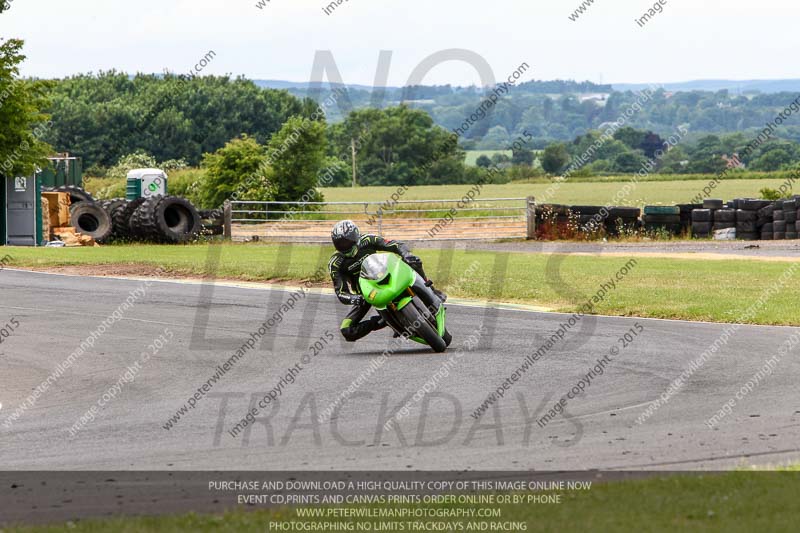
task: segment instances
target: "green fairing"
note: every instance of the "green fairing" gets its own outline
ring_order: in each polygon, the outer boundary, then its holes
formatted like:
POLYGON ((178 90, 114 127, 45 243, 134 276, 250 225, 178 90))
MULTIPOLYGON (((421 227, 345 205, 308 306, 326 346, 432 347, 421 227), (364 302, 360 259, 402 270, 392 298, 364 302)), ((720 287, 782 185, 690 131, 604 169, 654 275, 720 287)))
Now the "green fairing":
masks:
MULTIPOLYGON (((387 268, 387 277, 381 280, 376 281, 363 278, 359 278, 359 285, 365 300, 379 310, 383 310, 414 283, 417 274, 414 270, 394 254, 388 254, 387 268)), ((412 300, 409 296, 397 303, 400 310, 412 300)))

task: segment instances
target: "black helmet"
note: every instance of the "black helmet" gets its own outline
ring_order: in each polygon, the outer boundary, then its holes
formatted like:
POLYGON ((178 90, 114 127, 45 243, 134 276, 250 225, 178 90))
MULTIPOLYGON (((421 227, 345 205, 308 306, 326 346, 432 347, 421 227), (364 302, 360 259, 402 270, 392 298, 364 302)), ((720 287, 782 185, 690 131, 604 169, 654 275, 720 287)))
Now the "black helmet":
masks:
POLYGON ((344 220, 337 223, 333 228, 331 236, 333 243, 337 251, 349 256, 355 255, 357 245, 360 239, 360 232, 355 223, 350 220, 344 220))

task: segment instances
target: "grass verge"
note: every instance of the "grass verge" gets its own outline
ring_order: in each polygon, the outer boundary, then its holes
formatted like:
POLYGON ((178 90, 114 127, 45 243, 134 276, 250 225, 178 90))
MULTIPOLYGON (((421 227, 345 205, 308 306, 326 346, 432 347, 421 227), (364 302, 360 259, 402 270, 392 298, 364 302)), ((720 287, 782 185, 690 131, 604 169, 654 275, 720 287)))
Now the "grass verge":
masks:
MULTIPOLYGON (((488 521, 525 522, 528 531, 542 532, 589 531, 636 531, 663 532, 672 531, 739 532, 766 531, 774 532, 795 531, 800 503, 797 499, 799 475, 795 472, 733 472, 724 474, 687 475, 649 478, 639 480, 593 484, 590 490, 562 492, 561 503, 516 505, 510 504, 490 505, 501 510, 501 519, 482 519, 488 521)), ((110 531, 125 533, 162 532, 239 532, 285 530, 269 528, 270 523, 296 520, 305 524, 313 524, 316 519, 298 518, 295 509, 235 511, 219 516, 190 514, 181 516, 148 517, 82 521, 64 526, 38 527, 13 527, 5 529, 5 533, 53 533, 63 531, 90 533, 110 531)), ((356 523, 356 519, 336 519, 336 523, 356 523)), ((434 523, 446 519, 430 519, 425 523, 434 523)), ((398 531, 402 529, 382 529, 382 531, 398 531)), ((375 521, 370 530, 377 531, 375 521)))
MULTIPOLYGON (((417 251, 425 263, 427 273, 451 296, 541 305, 557 311, 575 312, 627 264, 629 272, 594 306, 593 313, 612 315, 777 325, 800 325, 800 308, 797 304, 796 288, 800 273, 797 263, 788 261, 706 260, 636 257, 633 265, 627 257, 457 251, 421 249, 417 251), (747 320, 740 316, 767 292, 771 293, 747 320), (779 279, 788 272, 793 272, 784 287, 775 290, 779 279), (507 254, 507 269, 497 268, 507 254)), ((208 275, 226 279, 257 281, 292 281, 313 279, 321 284, 328 284, 325 267, 332 251, 330 247, 302 245, 227 244, 210 246, 200 244, 184 246, 134 245, 60 249, 8 247, 3 251, 10 256, 7 266, 43 268, 85 266, 81 273, 111 274, 147 274, 159 267, 171 274, 196 277, 208 275)))

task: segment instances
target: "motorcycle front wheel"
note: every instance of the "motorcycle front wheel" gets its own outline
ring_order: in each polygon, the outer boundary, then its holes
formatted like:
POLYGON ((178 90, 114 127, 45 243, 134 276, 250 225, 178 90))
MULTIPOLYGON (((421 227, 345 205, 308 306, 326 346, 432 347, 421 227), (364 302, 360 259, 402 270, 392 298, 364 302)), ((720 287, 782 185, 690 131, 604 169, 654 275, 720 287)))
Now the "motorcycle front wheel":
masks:
MULTIPOLYGON (((415 297, 413 301, 398 311, 399 316, 401 317, 407 329, 415 334, 426 342, 435 352, 440 353, 444 352, 447 347, 447 343, 438 333, 431 324, 428 316, 423 315, 424 311, 420 311, 415 297)), ((424 308, 423 304, 419 305, 424 308)))

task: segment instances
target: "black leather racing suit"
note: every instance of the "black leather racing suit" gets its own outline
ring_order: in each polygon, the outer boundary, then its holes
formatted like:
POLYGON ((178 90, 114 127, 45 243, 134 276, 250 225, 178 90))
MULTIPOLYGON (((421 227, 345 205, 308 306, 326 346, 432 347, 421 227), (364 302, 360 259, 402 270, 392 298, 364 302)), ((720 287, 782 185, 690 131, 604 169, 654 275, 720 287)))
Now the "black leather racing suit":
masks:
POLYGON ((334 253, 329 263, 329 269, 335 292, 341 302, 347 304, 354 304, 352 309, 342 323, 340 327, 343 337, 350 342, 354 342, 372 332, 387 326, 378 316, 362 321, 372 306, 364 300, 359 291, 358 282, 361 265, 365 258, 377 252, 390 252, 401 256, 424 280, 428 279, 424 272, 421 260, 412 254, 406 245, 399 241, 386 241, 382 237, 374 235, 363 235, 360 239, 358 245, 358 251, 353 257, 348 257, 339 252, 334 253))

